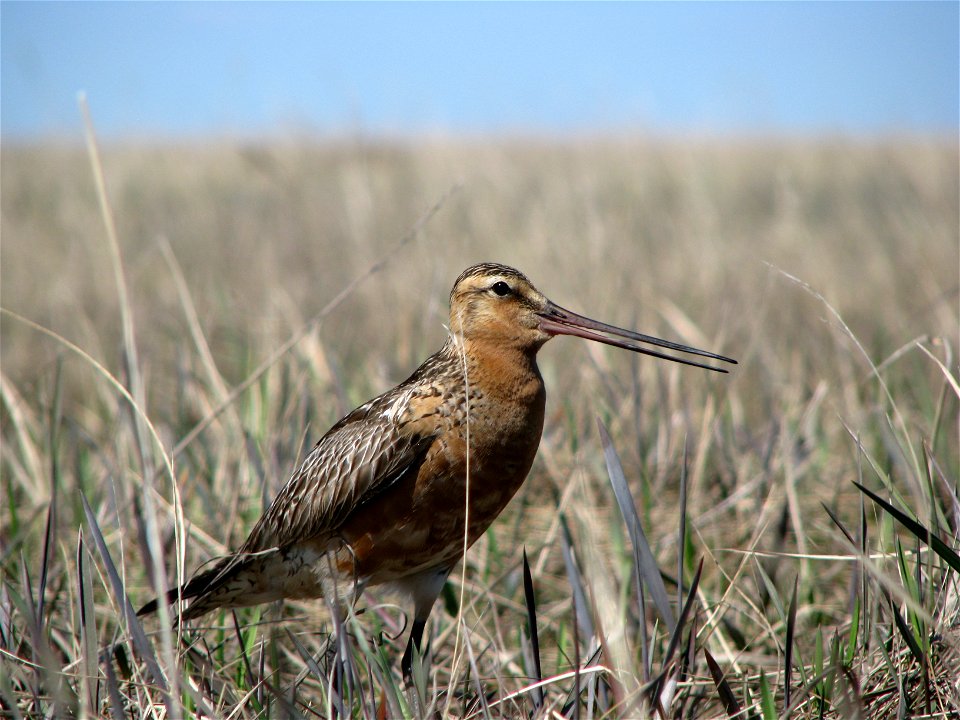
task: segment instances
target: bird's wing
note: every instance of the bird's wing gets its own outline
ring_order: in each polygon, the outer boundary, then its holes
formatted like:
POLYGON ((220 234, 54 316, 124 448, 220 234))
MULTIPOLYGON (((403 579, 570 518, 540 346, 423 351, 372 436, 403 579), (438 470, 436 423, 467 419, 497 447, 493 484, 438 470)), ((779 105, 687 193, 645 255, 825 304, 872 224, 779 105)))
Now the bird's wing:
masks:
POLYGON ((333 534, 352 509, 394 482, 406 472, 416 470, 435 436, 427 424, 402 422, 416 393, 409 391, 379 397, 358 408, 332 427, 313 449, 255 526, 241 549, 240 554, 258 552, 326 534, 333 534))

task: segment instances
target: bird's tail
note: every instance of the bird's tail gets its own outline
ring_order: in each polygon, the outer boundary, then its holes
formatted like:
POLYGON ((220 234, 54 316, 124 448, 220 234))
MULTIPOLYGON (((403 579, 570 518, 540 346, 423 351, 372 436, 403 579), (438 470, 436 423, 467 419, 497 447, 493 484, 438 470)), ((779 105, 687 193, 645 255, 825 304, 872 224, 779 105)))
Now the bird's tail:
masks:
POLYGON ((155 598, 144 605, 136 612, 139 617, 157 612, 161 602, 168 605, 177 602, 178 598, 191 601, 187 609, 182 612, 180 619, 190 620, 225 604, 218 601, 220 593, 216 593, 229 578, 234 576, 244 565, 244 559, 237 556, 225 557, 211 568, 195 575, 181 587, 168 590, 165 596, 155 598))

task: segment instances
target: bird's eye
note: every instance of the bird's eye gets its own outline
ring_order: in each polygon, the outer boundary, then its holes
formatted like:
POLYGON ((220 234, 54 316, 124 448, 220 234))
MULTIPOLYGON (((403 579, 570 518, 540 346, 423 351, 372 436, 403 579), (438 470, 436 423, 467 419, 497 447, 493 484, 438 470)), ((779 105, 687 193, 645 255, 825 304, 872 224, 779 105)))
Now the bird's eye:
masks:
POLYGON ((497 295, 501 297, 504 297, 511 293, 511 289, 507 282, 499 281, 491 286, 491 290, 497 295))

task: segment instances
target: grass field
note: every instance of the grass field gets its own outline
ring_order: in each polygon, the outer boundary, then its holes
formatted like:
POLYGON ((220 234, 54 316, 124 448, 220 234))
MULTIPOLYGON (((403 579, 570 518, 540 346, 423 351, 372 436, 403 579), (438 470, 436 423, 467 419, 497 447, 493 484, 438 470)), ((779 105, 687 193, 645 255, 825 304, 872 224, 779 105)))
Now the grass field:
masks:
POLYGON ((680 718, 957 717, 960 712, 960 387, 960 183, 956 140, 548 140, 142 144, 106 147, 101 159, 117 247, 105 225, 90 156, 79 146, 2 148, 0 560, 0 704, 13 716, 170 717, 194 713, 220 717, 479 717, 680 718), (138 620, 127 611, 152 597, 159 578, 171 583, 239 543, 305 452, 340 415, 401 380, 444 341, 449 286, 464 266, 491 259, 521 268, 553 301, 599 319, 736 357, 741 364, 727 377, 564 338, 539 353, 548 392, 547 421, 538 459, 522 491, 453 576, 431 618, 431 659, 414 689, 403 690, 398 670, 405 608, 375 591, 367 593, 348 623, 338 662, 329 662, 330 621, 322 600, 212 614, 180 636, 165 617, 138 620), (644 572, 613 490, 624 480, 661 574, 644 572), (675 635, 651 599, 660 587, 678 617, 700 561, 703 569, 675 635), (523 589, 525 548, 534 592, 523 589), (597 418, 609 429, 611 445, 602 443, 597 418))

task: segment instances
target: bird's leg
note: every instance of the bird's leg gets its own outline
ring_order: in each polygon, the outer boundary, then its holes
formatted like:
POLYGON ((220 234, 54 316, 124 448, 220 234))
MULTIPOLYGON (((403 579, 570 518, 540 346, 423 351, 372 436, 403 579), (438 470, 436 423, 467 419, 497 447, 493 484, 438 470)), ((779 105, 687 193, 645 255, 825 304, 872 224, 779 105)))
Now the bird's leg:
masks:
POLYGON ((407 645, 401 660, 401 669, 405 685, 412 687, 412 670, 413 652, 414 646, 421 657, 422 642, 424 630, 433 605, 453 567, 442 567, 432 569, 406 579, 402 584, 412 596, 414 601, 414 620, 407 645))
POLYGON ((408 642, 401 661, 401 669, 404 681, 408 685, 412 685, 412 664, 414 646, 422 659, 422 636, 426 623, 426 619, 416 619, 413 624, 408 642))

